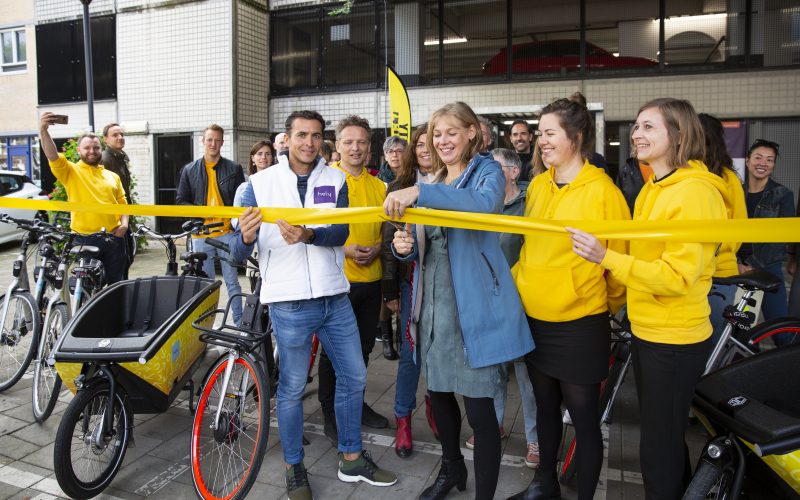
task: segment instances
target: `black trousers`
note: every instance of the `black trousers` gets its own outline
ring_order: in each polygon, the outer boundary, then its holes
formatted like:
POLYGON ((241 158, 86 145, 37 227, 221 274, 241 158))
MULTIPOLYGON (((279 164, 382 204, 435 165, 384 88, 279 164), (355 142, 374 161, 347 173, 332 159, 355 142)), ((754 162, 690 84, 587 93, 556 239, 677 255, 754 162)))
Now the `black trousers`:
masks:
MULTIPOLYGON (((476 489, 475 500, 491 500, 494 496, 498 480, 501 457, 501 440, 492 398, 472 398, 463 396, 467 419, 474 432, 475 439, 474 462, 475 485, 476 489)), ((429 391, 434 419, 437 426, 442 447, 443 459, 450 461, 463 459, 460 448, 461 416, 460 409, 454 393, 429 391)))
POLYGON ((700 343, 686 345, 664 344, 645 341, 634 336, 632 343, 632 352, 640 414, 640 461, 647 500, 673 500, 681 498, 691 478, 691 469, 685 437, 689 410, 695 386, 703 371, 712 347, 710 338, 700 343))
MULTIPOLYGON (((351 283, 351 289, 348 295, 355 315, 359 331, 363 358, 365 365, 368 365, 369 356, 375 345, 375 340, 381 305, 382 305, 380 281, 365 283, 351 283)), ((321 349, 318 374, 319 380, 319 387, 318 398, 321 404, 324 417, 329 419, 334 417, 334 401, 336 381, 336 376, 331 363, 325 351, 321 349)))
POLYGON ((78 244, 98 247, 100 251, 98 258, 103 264, 106 284, 110 285, 124 279, 128 259, 127 255, 125 237, 121 238, 113 236, 109 242, 99 236, 80 236, 75 239, 75 243, 78 244))

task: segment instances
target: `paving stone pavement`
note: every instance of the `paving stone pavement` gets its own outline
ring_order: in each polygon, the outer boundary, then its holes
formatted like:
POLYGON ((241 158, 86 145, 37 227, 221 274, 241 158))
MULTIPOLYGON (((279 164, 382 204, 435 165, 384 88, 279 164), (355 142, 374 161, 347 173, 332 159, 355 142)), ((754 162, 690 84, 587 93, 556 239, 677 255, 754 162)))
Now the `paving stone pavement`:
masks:
MULTIPOLYGON (((310 480, 316 499, 416 499, 438 472, 440 448, 424 418, 424 382, 420 384, 417 400, 419 405, 412 418, 416 452, 408 459, 399 459, 393 451, 394 428, 380 430, 364 429, 364 445, 380 466, 398 473, 399 481, 391 487, 379 488, 363 484, 347 484, 336 479, 336 453, 322 433, 323 421, 317 396, 316 378, 308 387, 304 406, 305 434, 311 443, 305 448, 305 463, 311 474, 310 480)), ((191 419, 186 398, 182 395, 166 413, 158 415, 135 415, 133 436, 136 444, 127 451, 122 469, 100 499, 195 499, 188 457, 191 419)), ((42 424, 35 424, 31 414, 31 374, 0 396, 0 498, 45 500, 64 497, 53 475, 53 443, 60 418, 73 395, 64 390, 52 416, 42 424)), ((619 398, 613 423, 604 427, 606 457, 595 499, 638 499, 644 497, 638 465, 638 430, 633 377, 630 373, 619 398)), ((534 472, 523 465, 526 448, 522 413, 514 371, 511 370, 504 428, 510 431, 510 437, 503 441, 503 456, 496 498, 504 498, 525 488, 534 472)), ((366 401, 378 412, 392 419, 396 362, 384 360, 379 342, 370 360, 366 401)), ((269 438, 269 449, 249 498, 286 499, 283 479, 283 464, 278 432, 273 418, 269 438)), ((162 274, 165 269, 166 255, 158 244, 152 244, 150 249, 139 255, 131 270, 131 277, 162 274)), ((17 253, 17 244, 0 245, 0 286, 4 291, 11 280, 11 264, 17 253)), ((453 500, 474 498, 474 486, 470 451, 464 448, 470 477, 466 491, 450 493, 453 500)), ((694 460, 705 439, 699 430, 693 430, 690 439, 694 460)), ((563 486, 562 493, 566 499, 578 498, 575 485, 563 486)), ((464 418, 461 432, 462 442, 470 436, 470 428, 464 418)), ((196 383, 205 371, 202 366, 195 374, 196 383)), ((572 434, 568 427, 564 441, 570 442, 572 434)), ((244 291, 250 289, 245 278, 241 278, 244 291)), ((217 357, 212 354, 205 357, 210 362, 217 357)), ((227 299, 223 285, 221 301, 227 299)))

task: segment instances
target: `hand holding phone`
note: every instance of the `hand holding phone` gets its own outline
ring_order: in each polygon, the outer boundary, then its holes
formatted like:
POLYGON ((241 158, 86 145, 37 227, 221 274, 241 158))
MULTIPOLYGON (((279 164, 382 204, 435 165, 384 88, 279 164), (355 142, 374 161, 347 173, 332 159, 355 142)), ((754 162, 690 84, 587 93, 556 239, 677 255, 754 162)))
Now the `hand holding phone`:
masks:
POLYGON ((57 124, 67 125, 68 123, 68 115, 53 114, 52 117, 52 123, 57 124))

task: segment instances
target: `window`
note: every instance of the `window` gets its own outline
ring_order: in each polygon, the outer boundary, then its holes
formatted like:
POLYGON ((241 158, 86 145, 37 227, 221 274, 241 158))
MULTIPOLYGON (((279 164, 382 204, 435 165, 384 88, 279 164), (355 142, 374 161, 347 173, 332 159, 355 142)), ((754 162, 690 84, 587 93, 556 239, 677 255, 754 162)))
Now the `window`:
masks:
POLYGON ((23 178, 13 175, 0 174, 0 193, 4 196, 20 190, 22 189, 23 185, 23 178))
MULTIPOLYGON (((77 102, 86 100, 86 86, 82 20, 36 25, 36 37, 38 92, 38 104, 77 102)), ((94 96, 97 100, 116 98, 116 31, 115 16, 91 17, 90 24, 91 28, 94 96)))
POLYGON ((26 33, 24 27, 7 30, 0 31, 0 44, 2 44, 2 73, 17 72, 27 70, 26 43, 26 33))

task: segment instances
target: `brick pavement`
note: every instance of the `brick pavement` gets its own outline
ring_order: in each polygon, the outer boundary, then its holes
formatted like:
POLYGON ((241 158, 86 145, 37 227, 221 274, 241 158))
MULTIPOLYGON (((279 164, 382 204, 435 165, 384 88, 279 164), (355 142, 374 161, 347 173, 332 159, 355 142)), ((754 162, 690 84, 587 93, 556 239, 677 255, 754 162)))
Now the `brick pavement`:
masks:
MULTIPOLYGON (((305 432, 311 443, 305 449, 311 484, 317 499, 415 499, 437 474, 440 449, 425 421, 423 400, 424 384, 420 384, 419 406, 413 416, 415 452, 410 459, 399 459, 393 451, 394 430, 364 430, 364 444, 381 466, 398 473, 400 481, 392 487, 378 488, 363 484, 346 484, 336 479, 336 453, 322 433, 322 421, 315 380, 309 385, 304 406, 305 432)), ((195 499, 188 459, 191 418, 186 401, 181 396, 165 415, 135 415, 134 446, 127 451, 122 469, 101 498, 112 499, 195 499)), ((29 499, 51 499, 63 496, 53 475, 53 442, 61 415, 72 397, 67 391, 63 392, 52 416, 43 424, 35 424, 31 415, 31 381, 29 375, 14 387, 0 394, 0 498, 29 499)), ((629 375, 617 405, 613 424, 604 430, 607 454, 596 499, 633 499, 644 498, 638 468, 638 434, 633 377, 629 375)), ((511 434, 503 443, 503 460, 496 498, 503 498, 524 488, 534 472, 524 466, 525 443, 523 419, 517 386, 511 371, 504 426, 511 434)), ((396 364, 381 357, 379 343, 371 357, 366 400, 378 413, 392 417, 396 364)), ((282 458, 278 433, 273 419, 267 454, 250 497, 269 499, 285 498, 282 458)), ((160 246, 153 244, 149 250, 139 255, 131 271, 132 277, 164 273, 166 258, 160 246)), ((16 244, 0 245, 0 287, 6 288, 11 279, 11 263, 17 252, 16 244)), ((474 495, 473 474, 469 463, 470 479, 465 493, 454 492, 447 498, 466 499, 474 495)), ((691 446, 695 454, 704 439, 699 433, 694 433, 691 446)), ((562 491, 566 499, 577 498, 577 491, 567 485, 562 491)), ((462 426, 462 441, 469 437, 470 430, 465 419, 462 426)), ((471 463, 471 451, 464 449, 465 456, 471 463)), ((242 276, 243 289, 248 289, 242 276)), ((201 367, 195 378, 203 374, 201 367)), ((217 356, 209 355, 209 362, 217 356)))

